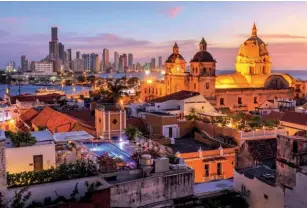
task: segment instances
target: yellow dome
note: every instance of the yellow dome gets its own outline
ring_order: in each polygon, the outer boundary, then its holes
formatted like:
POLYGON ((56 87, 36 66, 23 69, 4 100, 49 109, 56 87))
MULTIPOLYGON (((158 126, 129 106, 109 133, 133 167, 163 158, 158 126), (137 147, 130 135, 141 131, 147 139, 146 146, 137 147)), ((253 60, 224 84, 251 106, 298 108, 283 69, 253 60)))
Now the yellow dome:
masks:
POLYGON ((269 55, 266 45, 258 36, 257 38, 257 29, 255 25, 255 23, 252 30, 252 36, 245 41, 241 46, 239 50, 238 56, 241 56, 251 58, 255 58, 261 56, 269 55))

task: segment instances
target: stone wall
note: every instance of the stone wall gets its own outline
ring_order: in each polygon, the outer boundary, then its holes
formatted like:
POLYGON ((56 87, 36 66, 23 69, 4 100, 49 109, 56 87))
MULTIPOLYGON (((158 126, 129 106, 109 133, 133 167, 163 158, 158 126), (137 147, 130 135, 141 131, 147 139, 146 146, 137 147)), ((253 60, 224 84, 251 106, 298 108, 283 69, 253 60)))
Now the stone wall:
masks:
POLYGON ((5 154, 5 141, 1 141, 0 139, 0 193, 3 198, 4 199, 5 199, 7 190, 7 182, 6 177, 5 154))
POLYGON ((187 169, 189 170, 184 170, 180 173, 172 172, 171 170, 169 174, 157 174, 157 175, 126 182, 114 185, 111 189, 111 207, 138 207, 154 203, 188 196, 193 195, 194 179, 194 174, 193 170, 187 169))

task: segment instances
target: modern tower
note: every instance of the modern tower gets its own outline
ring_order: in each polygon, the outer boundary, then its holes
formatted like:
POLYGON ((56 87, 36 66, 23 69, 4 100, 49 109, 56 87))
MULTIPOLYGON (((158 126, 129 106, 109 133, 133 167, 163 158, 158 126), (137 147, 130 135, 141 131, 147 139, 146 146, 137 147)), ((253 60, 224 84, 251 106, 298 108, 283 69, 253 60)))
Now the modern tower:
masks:
POLYGON ((119 70, 119 53, 118 52, 114 52, 114 70, 117 71, 119 70))
POLYGON ((158 67, 161 68, 162 68, 162 57, 160 55, 158 58, 158 67))
POLYGON ((156 65, 155 61, 156 63, 155 58, 152 58, 150 64, 150 68, 152 69, 156 68, 156 66, 155 63, 156 65))
POLYGON ((21 70, 22 72, 27 71, 28 71, 29 65, 28 59, 27 59, 25 55, 21 56, 21 70))
POLYGON ((51 30, 51 41, 49 43, 49 58, 53 57, 53 60, 54 58, 59 56, 58 39, 58 31, 57 27, 52 27, 51 30))
POLYGON ((129 53, 128 56, 128 65, 130 69, 132 69, 133 63, 133 54, 129 53))
POLYGON ((84 70, 90 70, 90 55, 88 54, 82 54, 82 57, 84 65, 84 70))
POLYGON ((77 51, 76 54, 76 59, 80 59, 80 51, 77 51))
POLYGON ((109 64, 109 50, 107 49, 103 49, 102 60, 103 69, 106 69, 109 64))
POLYGON ((59 58, 64 62, 66 61, 65 52, 65 48, 63 44, 62 43, 58 43, 59 54, 59 58))
POLYGON ((67 59, 66 57, 67 63, 69 68, 72 69, 72 50, 71 49, 67 49, 67 59))

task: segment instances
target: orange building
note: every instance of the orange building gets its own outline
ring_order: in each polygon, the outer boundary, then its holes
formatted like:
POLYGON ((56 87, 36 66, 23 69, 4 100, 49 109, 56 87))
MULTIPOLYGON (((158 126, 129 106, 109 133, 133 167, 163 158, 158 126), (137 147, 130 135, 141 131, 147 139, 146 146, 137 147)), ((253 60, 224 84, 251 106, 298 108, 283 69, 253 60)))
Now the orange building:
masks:
POLYGON ((199 183, 206 182, 214 180, 227 179, 233 177, 233 171, 235 163, 235 148, 223 148, 222 146, 218 147, 211 146, 198 141, 191 138, 181 138, 175 140, 175 144, 166 145, 174 150, 176 152, 176 156, 183 159, 190 168, 194 169, 195 179, 195 183, 199 183))
MULTIPOLYGON (((247 111, 253 110, 261 104, 268 100, 278 97, 283 98, 293 98, 295 94, 294 89, 296 80, 288 74, 277 74, 271 73, 272 62, 266 45, 258 36, 256 27, 254 23, 251 36, 241 46, 238 53, 235 64, 236 69, 235 73, 216 76, 216 61, 213 57, 207 50, 207 44, 203 37, 199 45, 199 51, 193 57, 190 62, 190 72, 185 69, 187 64, 180 52, 177 43, 173 46, 173 52, 168 58, 165 63, 165 77, 164 86, 166 95, 168 95, 183 90, 199 92, 202 95, 213 105, 217 107, 227 107, 232 110, 247 111)), ((152 99, 152 95, 148 95, 148 89, 151 89, 151 93, 156 91, 157 84, 150 82, 144 83, 141 89, 141 97, 143 100, 152 99)), ((164 96, 163 93, 158 93, 154 96, 164 96)), ((159 84, 159 88, 163 87, 159 84)))
POLYGON ((98 105, 95 110, 95 119, 96 133, 97 137, 101 138, 102 139, 110 139, 115 136, 117 137, 121 137, 124 129, 126 128, 126 111, 120 108, 122 107, 114 105, 109 105, 105 104, 107 105, 98 105))

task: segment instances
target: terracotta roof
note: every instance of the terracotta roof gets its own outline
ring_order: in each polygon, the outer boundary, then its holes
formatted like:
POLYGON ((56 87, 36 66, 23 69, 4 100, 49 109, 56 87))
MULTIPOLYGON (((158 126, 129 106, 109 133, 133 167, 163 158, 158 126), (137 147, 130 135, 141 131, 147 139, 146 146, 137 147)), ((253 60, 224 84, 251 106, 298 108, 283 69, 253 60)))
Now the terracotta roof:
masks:
POLYGON ((149 101, 150 102, 164 102, 170 100, 182 100, 192 97, 200 95, 200 93, 196 92, 188 91, 182 90, 184 91, 175 92, 177 93, 172 93, 172 94, 157 98, 149 101))
POLYGON ((86 125, 84 125, 81 123, 77 122, 70 131, 84 131, 90 134, 95 137, 96 137, 97 133, 96 135, 96 131, 95 127, 92 127, 92 128, 86 125))
POLYGON ((66 114, 76 120, 80 121, 82 123, 86 124, 90 126, 95 127, 95 116, 94 114, 92 115, 90 110, 79 110, 77 111, 72 111, 64 112, 62 113, 66 114))
POLYGON ((29 122, 35 117, 39 114, 39 112, 32 108, 30 109, 21 115, 20 114, 20 118, 23 122, 27 123, 29 122))
POLYGON ((307 125, 307 114, 295 112, 285 112, 281 120, 282 121, 286 122, 293 123, 301 125, 307 125))
POLYGON ((281 120, 284 115, 284 114, 283 112, 271 111, 268 115, 264 115, 261 117, 265 120, 281 120))
POLYGON ((66 115, 57 111, 56 111, 49 107, 45 107, 31 122, 37 127, 45 127, 49 129, 52 133, 61 132, 67 132, 71 130, 77 121, 66 115))
POLYGON ((272 159, 276 157, 277 147, 277 143, 276 139, 265 139, 263 140, 249 140, 245 141, 246 145, 248 145, 248 149, 251 154, 253 157, 255 159, 259 161, 267 160, 268 159, 272 159))

